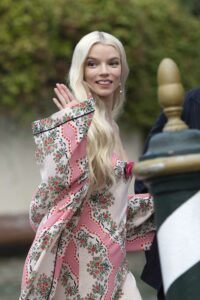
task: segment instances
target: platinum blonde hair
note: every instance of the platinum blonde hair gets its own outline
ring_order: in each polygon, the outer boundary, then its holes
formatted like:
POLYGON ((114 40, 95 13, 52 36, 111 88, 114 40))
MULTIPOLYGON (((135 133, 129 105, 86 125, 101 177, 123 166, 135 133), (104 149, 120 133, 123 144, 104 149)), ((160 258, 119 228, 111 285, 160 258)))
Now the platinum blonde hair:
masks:
MULTIPOLYGON (((87 152, 89 161, 90 179, 90 184, 92 189, 98 188, 103 188, 108 183, 114 184, 115 178, 112 162, 112 156, 115 145, 115 141, 113 129, 106 117, 106 108, 103 102, 98 96, 92 93, 96 101, 94 115, 88 134, 88 139, 87 152)), ((113 46, 119 52, 121 63, 121 85, 116 90, 114 94, 114 101, 112 110, 113 118, 116 118, 124 103, 125 99, 125 84, 129 71, 124 48, 121 42, 109 33, 95 31, 88 34, 83 37, 76 46, 73 54, 71 66, 69 73, 69 84, 75 97, 81 102, 85 100, 88 96, 89 88, 86 81, 84 81, 84 72, 85 62, 89 52, 93 45, 99 43, 105 45, 113 46)))

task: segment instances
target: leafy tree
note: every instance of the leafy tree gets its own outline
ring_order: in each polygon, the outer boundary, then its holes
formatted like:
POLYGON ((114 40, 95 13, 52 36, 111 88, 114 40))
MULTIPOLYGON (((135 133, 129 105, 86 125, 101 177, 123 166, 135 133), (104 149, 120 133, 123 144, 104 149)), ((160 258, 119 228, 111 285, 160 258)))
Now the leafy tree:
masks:
POLYGON ((171 57, 176 61, 181 70, 183 82, 187 89, 199 85, 200 69, 198 63, 200 57, 199 48, 200 25, 198 20, 190 15, 186 10, 182 10, 179 2, 156 0, 81 0, 77 1, 69 0, 33 0, 27 1, 1 0, 0 7, 1 28, 0 33, 0 78, 1 100, 0 113, 22 121, 26 120, 30 121, 44 116, 56 110, 51 100, 53 93, 53 88, 56 82, 65 82, 69 68, 73 49, 75 45, 83 35, 94 30, 107 31, 118 37, 124 43, 130 67, 130 74, 127 86, 127 101, 122 118, 123 123, 132 127, 137 126, 146 131, 153 123, 160 109, 157 100, 157 84, 156 80, 158 64, 165 57, 171 57))
POLYGON ((183 4, 194 16, 199 17, 200 17, 200 1, 198 0, 179 0, 181 4, 183 4))

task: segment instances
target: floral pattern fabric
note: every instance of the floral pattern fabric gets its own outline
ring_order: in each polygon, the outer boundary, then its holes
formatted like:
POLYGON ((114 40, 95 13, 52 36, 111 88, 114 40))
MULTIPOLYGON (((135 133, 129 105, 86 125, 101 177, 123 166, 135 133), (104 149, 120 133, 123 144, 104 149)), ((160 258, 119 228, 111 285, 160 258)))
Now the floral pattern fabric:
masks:
POLYGON ((107 186, 101 191, 95 191, 89 197, 87 193, 89 188, 88 176, 89 172, 86 149, 87 143, 87 135, 92 119, 94 111, 94 101, 90 99, 56 113, 50 117, 33 123, 33 131, 36 144, 36 160, 40 167, 42 180, 35 193, 30 206, 30 221, 33 228, 36 232, 35 238, 27 256, 24 267, 20 300, 61 300, 132 299, 127 292, 126 284, 130 279, 126 257, 126 250, 130 251, 146 249, 151 243, 153 235, 154 225, 152 219, 153 210, 152 199, 149 194, 128 196, 128 189, 132 176, 133 162, 126 162, 113 155, 113 166, 116 177, 116 184, 112 186, 107 186))

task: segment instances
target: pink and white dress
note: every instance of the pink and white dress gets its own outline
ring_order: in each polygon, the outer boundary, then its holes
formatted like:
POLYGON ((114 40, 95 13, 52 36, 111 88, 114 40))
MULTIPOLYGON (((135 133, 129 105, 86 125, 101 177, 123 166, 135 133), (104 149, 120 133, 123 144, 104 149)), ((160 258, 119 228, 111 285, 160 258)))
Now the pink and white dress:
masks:
POLYGON ((152 216, 153 212, 152 198, 149 194, 128 196, 128 189, 132 176, 132 162, 126 162, 113 155, 113 166, 116 176, 116 184, 112 186, 106 186, 103 191, 95 191, 88 198, 88 160, 86 152, 88 130, 91 123, 94 111, 94 101, 90 99, 81 103, 58 112, 47 118, 33 123, 33 132, 37 147, 36 152, 37 161, 40 166, 42 180, 32 200, 30 210, 30 218, 31 224, 36 233, 35 238, 27 256, 24 268, 20 300, 80 300, 119 299, 136 300, 141 299, 135 283, 133 275, 129 272, 126 259, 126 251, 138 251, 149 247, 153 237, 154 225, 152 216))

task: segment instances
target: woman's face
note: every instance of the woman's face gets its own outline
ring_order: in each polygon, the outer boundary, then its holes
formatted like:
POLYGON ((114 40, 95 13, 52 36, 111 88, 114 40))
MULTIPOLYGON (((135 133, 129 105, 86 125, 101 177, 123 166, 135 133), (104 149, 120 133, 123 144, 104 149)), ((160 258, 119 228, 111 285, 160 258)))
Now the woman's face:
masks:
POLYGON ((121 63, 120 56, 117 50, 112 46, 98 43, 98 44, 93 45, 89 52, 85 62, 84 73, 84 77, 85 81, 90 85, 91 91, 101 98, 105 102, 109 101, 113 102, 113 96, 116 89, 119 88, 121 76, 121 63))

